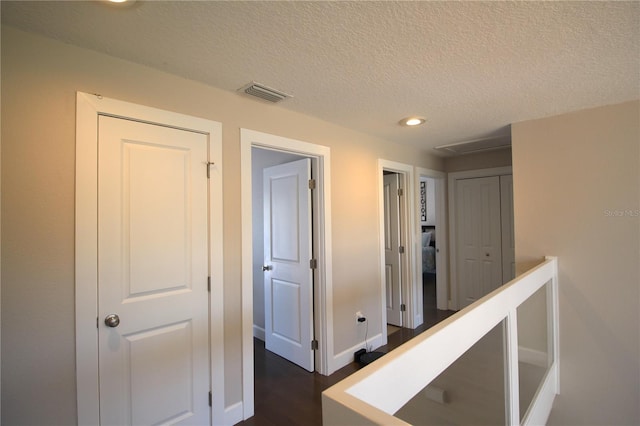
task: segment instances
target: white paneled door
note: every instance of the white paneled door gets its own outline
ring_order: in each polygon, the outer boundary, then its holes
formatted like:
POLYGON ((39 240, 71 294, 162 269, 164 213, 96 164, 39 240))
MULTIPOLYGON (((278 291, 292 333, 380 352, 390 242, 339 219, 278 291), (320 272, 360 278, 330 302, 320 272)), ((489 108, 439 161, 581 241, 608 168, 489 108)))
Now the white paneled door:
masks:
POLYGON ((457 239, 456 243, 458 251, 457 255, 459 291, 459 309, 467 306, 502 285, 502 250, 500 183, 498 175, 484 178, 463 179, 457 180, 456 209, 457 239))
POLYGON ((312 250, 311 192, 309 182, 311 175, 311 159, 304 159, 264 169, 264 250, 265 340, 266 349, 283 357, 309 371, 314 371, 314 354, 312 349, 313 331, 313 272, 311 268, 312 250))
POLYGON ((210 424, 209 394, 210 384, 208 332, 208 187, 206 169, 208 154, 208 137, 203 134, 100 115, 98 149, 98 298, 100 422, 106 425, 183 424, 197 425, 210 424))
POLYGON ((383 175, 384 219, 385 272, 385 279, 387 323, 396 326, 403 326, 402 322, 401 299, 402 295, 401 288, 402 281, 401 244, 402 246, 401 237, 400 206, 399 193, 401 187, 400 176, 396 173, 392 173, 383 175))

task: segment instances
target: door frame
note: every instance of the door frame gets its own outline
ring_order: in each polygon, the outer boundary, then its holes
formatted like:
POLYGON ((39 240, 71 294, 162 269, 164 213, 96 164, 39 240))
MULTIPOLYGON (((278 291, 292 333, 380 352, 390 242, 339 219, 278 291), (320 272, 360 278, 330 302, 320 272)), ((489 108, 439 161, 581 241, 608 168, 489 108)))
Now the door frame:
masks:
POLYGON ((209 294, 209 328, 210 382, 212 394, 211 420, 213 424, 224 423, 224 353, 223 298, 223 267, 222 152, 222 123, 103 97, 99 95, 76 92, 76 104, 75 247, 75 294, 77 411, 79 424, 100 424, 99 410, 98 329, 96 325, 98 318, 97 230, 98 222, 97 206, 98 196, 98 116, 104 115, 201 133, 209 137, 209 167, 210 177, 208 186, 209 210, 209 269, 211 277, 211 290, 209 294))
POLYGON ((456 214, 456 204, 457 180, 505 175, 512 174, 512 166, 505 166, 503 167, 489 168, 450 173, 448 175, 449 236, 450 278, 450 304, 449 309, 454 310, 459 310, 459 296, 458 292, 459 288, 457 280, 457 275, 456 214))
POLYGON ((240 128, 241 194, 241 267, 242 271, 241 286, 242 330, 242 418, 246 420, 254 415, 254 405, 253 290, 252 177, 252 147, 283 151, 311 158, 317 161, 316 186, 313 197, 317 207, 318 217, 313 219, 317 224, 318 233, 314 235, 318 267, 315 273, 314 282, 316 287, 314 291, 317 296, 314 301, 316 339, 318 343, 315 366, 316 370, 323 375, 329 375, 337 369, 333 355, 333 303, 332 288, 331 235, 330 148, 324 146, 247 129, 240 128))
MULTIPOLYGON (((416 191, 415 196, 418 200, 420 196, 419 182, 421 178, 429 178, 435 180, 435 197, 436 229, 437 234, 436 245, 436 299, 437 309, 441 310, 445 310, 449 309, 449 296, 448 292, 449 284, 449 262, 448 249, 449 245, 448 240, 446 207, 447 189, 447 174, 444 172, 423 168, 416 168, 416 191)), ((416 246, 417 254, 416 271, 418 276, 422 276, 421 237, 421 225, 417 227, 416 237, 419 244, 416 246)), ((418 305, 422 308, 423 290, 420 285, 417 292, 418 305)), ((420 324, 424 321, 422 310, 416 313, 416 318, 420 317, 420 324)))
POLYGON ((419 307, 417 301, 418 281, 421 287, 421 279, 418 280, 417 271, 415 267, 416 245, 416 232, 415 189, 414 166, 384 159, 378 159, 378 202, 380 277, 381 316, 382 322, 381 326, 382 346, 388 343, 386 331, 387 318, 386 311, 385 255, 384 232, 384 188, 383 175, 385 171, 397 173, 403 181, 404 192, 405 196, 401 197, 401 203, 404 203, 404 212, 401 212, 401 220, 405 225, 403 230, 405 245, 405 254, 402 258, 402 278, 401 291, 403 302, 406 306, 406 310, 403 314, 402 319, 403 327, 414 328, 420 325, 417 321, 416 315, 419 307))

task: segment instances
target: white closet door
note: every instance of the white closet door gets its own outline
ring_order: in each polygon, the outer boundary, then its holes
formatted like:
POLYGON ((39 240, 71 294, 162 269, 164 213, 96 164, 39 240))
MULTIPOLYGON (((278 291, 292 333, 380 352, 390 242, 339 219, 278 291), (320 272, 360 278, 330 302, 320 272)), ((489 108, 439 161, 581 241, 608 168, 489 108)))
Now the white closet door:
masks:
POLYGON ((457 180, 456 189, 456 224, 457 268, 459 303, 459 309, 467 306, 502 285, 502 254, 500 180, 498 176, 489 177, 457 180))

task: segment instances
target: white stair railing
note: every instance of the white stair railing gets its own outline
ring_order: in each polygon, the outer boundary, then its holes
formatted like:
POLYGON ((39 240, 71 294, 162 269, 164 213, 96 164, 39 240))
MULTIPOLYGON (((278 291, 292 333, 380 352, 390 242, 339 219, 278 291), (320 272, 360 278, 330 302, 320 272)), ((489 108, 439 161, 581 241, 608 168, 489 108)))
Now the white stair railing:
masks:
POLYGON ((446 401, 448 389, 438 387, 436 379, 473 348, 484 338, 488 342, 490 333, 503 323, 502 345, 493 344, 497 354, 503 354, 504 371, 499 372, 504 381, 503 390, 504 410, 501 414, 506 425, 537 425, 546 423, 555 395, 559 393, 559 358, 557 257, 547 257, 544 262, 506 284, 328 389, 322 395, 323 425, 404 425, 429 423, 429 404, 418 403, 418 410, 423 410, 419 422, 401 418, 407 404, 419 393, 453 411, 457 405, 446 401), (529 407, 520 407, 521 387, 519 369, 523 366, 528 369, 535 364, 540 369, 539 380, 532 389, 526 391, 532 395, 525 401, 529 407), (530 328, 541 328, 546 337, 543 347, 531 345, 530 328), (522 323, 518 326, 519 311, 522 315, 522 323), (530 311, 537 313, 532 322, 530 311))

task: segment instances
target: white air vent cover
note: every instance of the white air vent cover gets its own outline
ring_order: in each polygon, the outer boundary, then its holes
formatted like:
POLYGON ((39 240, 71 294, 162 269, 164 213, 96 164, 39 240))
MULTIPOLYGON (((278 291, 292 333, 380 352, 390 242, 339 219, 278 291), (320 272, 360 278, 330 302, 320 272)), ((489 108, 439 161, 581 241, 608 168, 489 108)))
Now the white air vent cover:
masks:
POLYGON ((506 137, 482 139, 473 141, 463 142, 435 147, 434 149, 448 154, 459 155, 499 149, 509 148, 511 145, 510 137, 506 137))
POLYGON ((283 92, 274 89, 259 83, 252 82, 238 89, 238 91, 273 103, 279 102, 288 98, 291 98, 292 96, 283 92))

